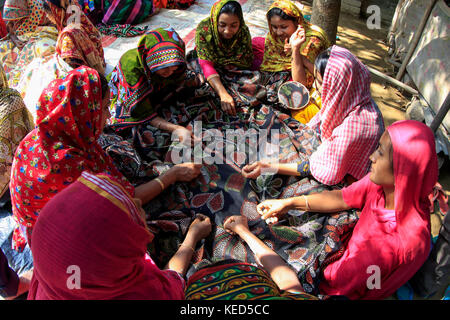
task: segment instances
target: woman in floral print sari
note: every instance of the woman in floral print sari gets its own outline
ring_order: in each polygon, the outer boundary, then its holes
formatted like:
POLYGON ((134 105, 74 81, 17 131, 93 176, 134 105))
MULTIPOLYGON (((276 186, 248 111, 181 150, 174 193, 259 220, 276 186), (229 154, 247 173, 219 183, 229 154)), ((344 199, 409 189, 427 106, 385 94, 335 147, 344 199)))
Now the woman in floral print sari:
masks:
POLYGON ((75 181, 84 170, 94 173, 105 172, 118 182, 131 194, 145 203, 177 180, 190 181, 200 173, 200 165, 184 164, 173 168, 167 174, 136 188, 118 170, 111 159, 102 149, 97 141, 109 116, 109 92, 106 79, 93 69, 86 67, 81 67, 72 71, 65 77, 55 80, 42 92, 38 105, 36 128, 27 135, 18 146, 12 167, 10 187, 13 214, 19 225, 13 236, 13 246, 20 251, 31 238, 32 230, 42 208, 53 196, 75 181))
POLYGON ((58 35, 56 28, 51 27, 43 9, 43 4, 41 0, 6 0, 3 9, 3 19, 6 24, 8 35, 0 41, 0 61, 4 67, 10 87, 15 88, 19 82, 25 68, 36 58, 45 58, 51 56, 55 51, 55 46, 58 35))

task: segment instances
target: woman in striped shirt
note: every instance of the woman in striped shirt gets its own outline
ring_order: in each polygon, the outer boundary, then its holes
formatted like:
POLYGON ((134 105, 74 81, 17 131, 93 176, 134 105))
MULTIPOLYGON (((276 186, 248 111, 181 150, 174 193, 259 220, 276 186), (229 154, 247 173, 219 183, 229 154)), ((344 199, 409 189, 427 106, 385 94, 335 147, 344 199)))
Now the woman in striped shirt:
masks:
MULTIPOLYGON (((368 171, 370 163, 369 156, 373 153, 384 130, 384 125, 382 115, 370 94, 370 74, 368 70, 351 52, 346 49, 335 45, 322 52, 315 61, 314 65, 305 59, 303 59, 304 66, 313 72, 317 88, 321 94, 322 102, 322 109, 307 125, 319 134, 321 144, 308 160, 301 163, 284 164, 267 162, 263 160, 244 166, 241 173, 247 178, 255 178, 263 172, 276 172, 282 174, 304 176, 312 175, 318 181, 327 185, 334 185, 344 181, 353 181, 361 179, 368 171)), ((292 46, 300 46, 302 41, 299 35, 293 42, 292 46)))

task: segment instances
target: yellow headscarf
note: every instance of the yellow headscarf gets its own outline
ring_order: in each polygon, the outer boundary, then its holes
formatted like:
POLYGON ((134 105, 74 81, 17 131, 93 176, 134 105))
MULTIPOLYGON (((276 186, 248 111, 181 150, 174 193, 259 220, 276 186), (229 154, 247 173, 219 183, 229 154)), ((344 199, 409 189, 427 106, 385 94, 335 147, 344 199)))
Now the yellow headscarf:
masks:
POLYGON ((33 124, 31 116, 24 103, 18 91, 8 88, 8 84, 6 75, 1 64, 0 65, 0 197, 3 196, 9 185, 11 173, 11 168, 15 151, 21 141, 33 128, 33 124))
MULTIPOLYGON (((300 50, 302 55, 306 56, 314 64, 315 59, 320 52, 329 47, 330 44, 327 36, 323 30, 319 27, 311 24, 304 19, 301 10, 292 2, 288 0, 277 0, 272 4, 267 13, 274 8, 278 8, 280 9, 289 16, 296 18, 299 25, 302 25, 305 30, 306 40, 300 50)), ((265 48, 263 61, 260 69, 263 71, 275 72, 291 70, 291 54, 284 54, 284 43, 275 36, 271 29, 265 41, 265 48)), ((267 16, 268 23, 270 27, 270 20, 267 16)))

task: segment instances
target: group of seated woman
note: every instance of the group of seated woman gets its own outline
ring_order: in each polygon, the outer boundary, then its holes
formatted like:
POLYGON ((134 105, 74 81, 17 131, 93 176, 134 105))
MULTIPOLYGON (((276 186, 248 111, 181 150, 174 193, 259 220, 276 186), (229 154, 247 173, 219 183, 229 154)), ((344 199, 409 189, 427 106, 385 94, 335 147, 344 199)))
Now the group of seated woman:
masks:
MULTIPOLYGON (((224 229, 242 239, 255 255, 258 265, 237 261, 223 261, 187 274, 197 243, 209 235, 213 224, 210 217, 199 214, 193 218, 183 241, 162 271, 147 253, 147 246, 155 236, 150 232, 142 206, 156 198, 172 184, 194 180, 201 174, 202 164, 188 163, 173 165, 169 171, 136 187, 118 170, 112 159, 97 142, 106 125, 118 132, 142 124, 148 124, 163 131, 176 132, 180 140, 194 135, 186 128, 168 121, 156 109, 163 96, 177 91, 177 87, 198 87, 202 81, 188 70, 184 43, 175 30, 158 28, 143 36, 137 47, 125 53, 107 80, 101 71, 101 61, 97 61, 98 69, 88 64, 89 58, 78 59, 80 66, 61 79, 54 80, 43 92, 38 103, 36 126, 18 145, 12 165, 10 187, 12 210, 19 226, 13 237, 14 246, 19 250, 28 243, 33 253, 34 269, 28 299, 255 299, 259 298, 296 299, 317 299, 304 291, 295 270, 265 243, 252 233, 244 216, 233 215, 221 222, 224 229), (77 266, 83 271, 76 290, 67 286, 68 266, 77 266)), ((251 38, 238 1, 222 0, 214 3, 210 16, 199 24, 196 35, 196 51, 204 77, 217 96, 224 113, 231 115, 240 112, 221 78, 222 70, 237 68, 263 72, 280 73, 284 81, 296 80, 319 92, 321 103, 311 103, 304 113, 293 117, 311 120, 298 126, 314 129, 322 143, 305 162, 284 164, 259 161, 243 166, 241 174, 248 179, 256 179, 267 167, 280 174, 310 177, 325 185, 345 184, 345 188, 290 198, 264 200, 255 209, 270 224, 275 223, 291 210, 309 211, 324 214, 353 209, 361 210, 359 219, 339 258, 323 267, 319 293, 328 296, 344 296, 351 299, 381 299, 390 295, 413 276, 427 258, 430 248, 430 214, 428 197, 437 180, 438 171, 433 132, 424 124, 414 121, 399 121, 384 130, 382 115, 370 95, 370 75, 366 67, 346 49, 336 46, 329 47, 323 32, 305 21, 299 9, 288 0, 274 1, 267 14, 270 32, 261 48, 261 40, 251 38), (374 289, 367 287, 368 269, 372 266, 379 267, 381 284, 374 289)), ((53 13, 61 8, 48 5, 53 13)))

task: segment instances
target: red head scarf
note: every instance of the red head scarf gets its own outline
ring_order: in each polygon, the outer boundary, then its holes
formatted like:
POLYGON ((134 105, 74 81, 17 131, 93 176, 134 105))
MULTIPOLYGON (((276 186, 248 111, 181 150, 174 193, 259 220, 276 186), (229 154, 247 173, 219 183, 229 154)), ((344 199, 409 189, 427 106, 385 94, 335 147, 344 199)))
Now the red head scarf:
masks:
MULTIPOLYGON (((86 67, 82 67, 71 71, 66 77, 52 81, 41 95, 37 105, 37 113, 36 128, 26 136, 18 146, 13 164, 10 186, 13 214, 27 234, 28 241, 30 239, 31 231, 42 207, 56 194, 76 180, 85 169, 94 173, 106 172, 123 184, 130 194, 134 194, 134 188, 122 174, 116 168, 112 160, 102 149, 97 140, 101 133, 102 109, 102 94, 100 81, 97 71, 86 67)), ((16 231, 14 239, 15 248, 22 248, 26 240, 16 231)))
POLYGON ((161 271, 146 254, 147 245, 152 240, 152 236, 131 197, 122 186, 103 174, 95 175, 84 172, 77 181, 57 195, 43 208, 32 235, 32 248, 34 263, 34 272, 28 299, 64 300, 69 299, 87 299, 92 300, 109 299, 184 299, 184 281, 175 271, 167 270, 161 271))

